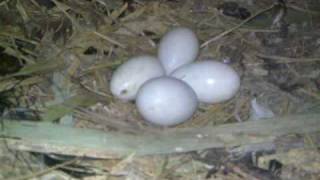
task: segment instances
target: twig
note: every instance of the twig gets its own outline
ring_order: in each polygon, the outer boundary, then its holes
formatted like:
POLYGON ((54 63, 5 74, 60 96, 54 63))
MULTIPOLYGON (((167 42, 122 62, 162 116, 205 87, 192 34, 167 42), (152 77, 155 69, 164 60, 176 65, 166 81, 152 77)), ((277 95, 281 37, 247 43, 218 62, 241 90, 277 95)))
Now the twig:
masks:
POLYGON ((2 6, 8 3, 10 0, 6 0, 2 2, 1 1, 0 6, 2 6))
POLYGON ((274 62, 274 61, 271 63, 304 63, 311 62, 320 61, 320 58, 292 58, 280 56, 274 56, 262 54, 258 53, 260 54, 257 54, 258 57, 263 58, 275 60, 281 61, 279 62, 274 62))
POLYGON ((111 39, 111 38, 96 31, 93 31, 94 34, 111 43, 117 45, 122 48, 126 48, 126 46, 119 42, 115 40, 111 39))
POLYGON ((311 92, 308 90, 304 88, 302 88, 297 91, 300 92, 301 92, 307 95, 312 97, 313 98, 318 99, 316 100, 320 100, 320 95, 317 94, 317 92, 311 92))
POLYGON ((310 10, 305 9, 295 5, 290 4, 286 6, 290 8, 291 8, 291 9, 305 13, 308 13, 314 15, 320 15, 320 13, 316 11, 310 10))
POLYGON ((100 123, 99 124, 114 128, 118 129, 119 131, 136 134, 141 133, 141 130, 137 124, 132 124, 126 123, 126 122, 116 118, 111 117, 107 115, 103 115, 98 113, 92 112, 83 108, 78 108, 76 112, 76 116, 77 114, 80 118, 85 119, 94 123, 96 124, 100 123))
POLYGON ((0 32, 0 36, 6 36, 11 38, 18 39, 22 41, 24 41, 34 45, 39 45, 39 42, 29 39, 27 39, 24 37, 20 37, 12 34, 8 34, 3 32, 0 32))
POLYGON ((83 157, 78 157, 73 159, 69 161, 67 161, 65 162, 54 166, 44 170, 34 173, 33 173, 30 175, 25 176, 18 178, 14 178, 14 180, 26 180, 37 177, 43 175, 60 168, 74 163, 78 160, 82 158, 83 157))
POLYGON ((270 10, 271 9, 275 6, 273 3, 272 5, 266 8, 259 11, 253 15, 243 21, 239 24, 228 30, 227 30, 212 38, 203 43, 200 47, 202 48, 208 45, 213 42, 218 40, 228 34, 234 31, 242 26, 246 23, 248 22, 259 15, 265 12, 270 10))
POLYGON ((65 5, 66 4, 61 3, 56 0, 52 0, 59 10, 63 12, 66 16, 72 23, 74 25, 79 29, 80 27, 79 23, 66 11, 66 7, 69 7, 65 5))

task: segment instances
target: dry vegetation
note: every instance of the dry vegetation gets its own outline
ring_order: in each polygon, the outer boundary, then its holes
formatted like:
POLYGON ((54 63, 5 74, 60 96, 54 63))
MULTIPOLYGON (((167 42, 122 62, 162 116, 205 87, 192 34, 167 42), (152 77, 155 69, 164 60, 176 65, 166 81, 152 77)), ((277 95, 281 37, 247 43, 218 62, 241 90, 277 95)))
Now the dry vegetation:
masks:
MULTIPOLYGON (((214 127, 218 125, 249 120, 251 111, 250 101, 256 97, 258 102, 270 108, 277 117, 298 114, 320 114, 320 5, 318 0, 299 1, 295 0, 287 0, 285 7, 272 1, 234 0, 252 15, 247 17, 232 17, 221 11, 231 10, 222 6, 224 0, 162 0, 158 1, 136 0, 121 1, 101 0, 1 0, 0 5, 0 107, 4 124, 9 120, 26 120, 58 123, 84 129, 96 129, 105 133, 113 132, 125 134, 157 134, 165 130, 145 123, 137 112, 133 103, 124 103, 112 97, 108 86, 112 72, 118 66, 134 55, 147 54, 156 55, 157 46, 160 39, 166 31, 175 26, 185 26, 193 29, 198 36, 201 43, 199 59, 210 58, 228 63, 236 69, 241 76, 241 88, 237 96, 228 102, 212 105, 202 105, 191 121, 169 129, 173 131, 188 128, 214 127)), ((249 151, 232 148, 194 149, 199 151, 176 154, 178 150, 162 155, 137 156, 134 151, 122 158, 99 160, 79 157, 75 158, 47 154, 45 157, 39 154, 7 149, 5 127, 1 135, 0 157, 1 161, 0 170, 0 179, 16 178, 25 179, 37 178, 48 179, 57 179, 80 178, 82 174, 87 179, 262 179, 289 178, 304 179, 315 179, 320 173, 319 134, 312 132, 308 134, 282 134, 283 138, 272 144, 264 144, 256 148, 263 154, 255 163, 244 162, 245 156, 256 150, 250 146, 249 151), (266 172, 272 159, 282 165, 282 172, 266 172), (48 159, 58 166, 46 162, 48 159)))

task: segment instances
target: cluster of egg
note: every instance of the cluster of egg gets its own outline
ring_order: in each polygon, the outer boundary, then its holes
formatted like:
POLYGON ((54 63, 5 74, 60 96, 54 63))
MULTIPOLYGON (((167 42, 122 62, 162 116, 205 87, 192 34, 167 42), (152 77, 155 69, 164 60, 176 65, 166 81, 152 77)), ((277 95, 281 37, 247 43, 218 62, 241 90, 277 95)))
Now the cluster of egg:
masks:
POLYGON ((178 124, 190 119, 196 110, 199 102, 210 104, 217 103, 228 100, 234 96, 240 87, 240 78, 236 71, 231 67, 223 63, 212 60, 202 60, 195 63, 199 50, 199 42, 194 32, 187 28, 180 27, 172 30, 163 36, 160 42, 157 58, 149 55, 138 56, 130 59, 119 67, 113 74, 111 81, 110 88, 113 95, 122 100, 127 101, 135 100, 139 112, 145 120, 163 126, 169 126, 178 124))

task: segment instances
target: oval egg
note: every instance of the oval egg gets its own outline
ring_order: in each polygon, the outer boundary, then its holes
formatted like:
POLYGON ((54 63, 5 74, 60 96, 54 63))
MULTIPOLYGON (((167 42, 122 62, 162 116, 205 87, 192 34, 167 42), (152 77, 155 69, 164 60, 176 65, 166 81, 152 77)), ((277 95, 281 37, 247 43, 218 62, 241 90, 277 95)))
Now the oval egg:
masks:
POLYGON ((192 88, 188 85, 182 81, 175 78, 169 77, 158 77, 160 78, 155 78, 148 81, 143 85, 139 91, 136 99, 136 103, 138 110, 145 120, 157 125, 166 126, 170 126, 175 125, 181 123, 190 119, 196 110, 198 103, 196 95, 192 88))
POLYGON ((117 68, 115 72, 113 73, 110 84, 110 90, 113 95, 120 99, 125 101, 134 100, 140 87, 144 83, 148 80, 153 78, 165 75, 165 72, 161 64, 158 59, 152 56, 146 55, 141 56, 137 56, 130 59, 126 62, 117 68))
POLYGON ((183 65, 193 62, 197 57, 199 50, 199 43, 197 38, 194 32, 190 29, 182 27, 180 27, 172 30, 166 33, 161 39, 158 51, 158 57, 162 64, 165 70, 167 75, 183 65))
POLYGON ((192 87, 196 94, 200 102, 211 104, 216 103, 222 102, 228 100, 234 96, 239 89, 240 85, 240 78, 237 72, 230 66, 226 64, 217 61, 209 60, 204 60, 206 61, 201 61, 186 65, 178 69, 170 75, 174 77, 182 80, 192 87))

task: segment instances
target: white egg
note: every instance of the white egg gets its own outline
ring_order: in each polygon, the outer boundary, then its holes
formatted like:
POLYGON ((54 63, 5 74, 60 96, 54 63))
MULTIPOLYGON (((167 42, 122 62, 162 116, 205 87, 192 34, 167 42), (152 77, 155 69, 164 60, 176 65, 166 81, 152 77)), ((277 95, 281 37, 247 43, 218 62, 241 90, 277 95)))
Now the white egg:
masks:
POLYGON ((199 51, 199 43, 197 38, 195 34, 192 30, 183 27, 179 27, 172 30, 165 34, 161 39, 158 51, 158 57, 162 64, 166 72, 166 74, 169 74, 181 66, 192 62, 196 59, 199 51))
POLYGON ((171 74, 171 76, 182 80, 191 86, 196 93, 198 98, 200 102, 202 102, 210 104, 222 102, 228 100, 234 96, 238 90, 240 86, 240 78, 237 72, 230 66, 226 64, 217 61, 209 60, 197 62, 190 64, 186 65, 178 69, 171 74))
POLYGON ((115 72, 113 73, 112 78, 110 84, 110 89, 113 95, 122 100, 126 101, 135 99, 138 91, 142 84, 148 80, 157 77, 165 75, 165 72, 161 64, 158 59, 152 56, 146 55, 141 56, 137 56, 130 59, 126 62, 117 68, 115 72))
POLYGON ((178 124, 183 122, 191 118, 197 108, 198 103, 196 95, 192 88, 188 85, 182 81, 175 78, 169 77, 159 77, 148 81, 143 85, 139 91, 136 99, 136 103, 138 110, 145 120, 158 125, 166 126, 170 126, 178 124))

